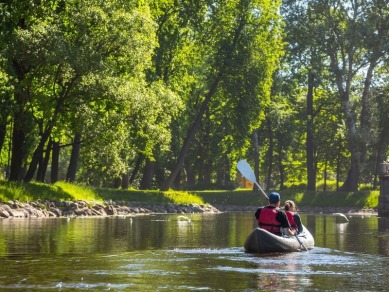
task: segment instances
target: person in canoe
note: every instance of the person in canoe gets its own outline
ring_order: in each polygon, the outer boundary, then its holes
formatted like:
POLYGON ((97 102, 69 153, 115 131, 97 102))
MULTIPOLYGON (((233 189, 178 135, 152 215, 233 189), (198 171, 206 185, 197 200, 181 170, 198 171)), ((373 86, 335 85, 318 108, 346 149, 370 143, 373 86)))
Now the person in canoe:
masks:
POLYGON ((283 232, 287 235, 294 236, 296 232, 292 230, 292 229, 285 212, 279 208, 281 203, 281 198, 279 194, 275 192, 273 192, 268 195, 269 205, 262 207, 258 208, 255 213, 255 217, 258 222, 258 226, 274 234, 282 236, 281 228, 283 228, 283 232))
POLYGON ((300 215, 297 212, 296 206, 294 202, 291 200, 287 200, 284 205, 284 209, 286 214, 292 230, 296 232, 297 230, 297 234, 301 233, 303 230, 303 228, 300 215))

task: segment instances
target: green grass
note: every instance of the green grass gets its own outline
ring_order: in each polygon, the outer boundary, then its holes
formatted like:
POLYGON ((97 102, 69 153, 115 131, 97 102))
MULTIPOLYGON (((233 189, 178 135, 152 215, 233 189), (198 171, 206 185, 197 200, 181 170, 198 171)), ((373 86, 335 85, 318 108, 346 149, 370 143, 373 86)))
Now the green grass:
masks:
POLYGON ((149 203, 158 204, 166 203, 185 204, 195 203, 200 204, 204 204, 203 199, 195 194, 179 191, 168 191, 164 192, 155 190, 129 190, 107 189, 95 189, 95 190, 99 197, 105 200, 124 201, 132 201, 149 203))
POLYGON ((204 201, 212 205, 234 205, 238 206, 261 205, 265 203, 265 198, 262 194, 258 192, 254 192, 250 190, 245 190, 239 189, 235 191, 197 191, 196 194, 203 198, 204 201))
POLYGON ((163 192, 159 191, 117 190, 119 189, 105 189, 93 188, 61 181, 53 185, 33 182, 28 184, 11 182, 0 180, 0 201, 5 202, 12 200, 16 200, 23 202, 41 200, 56 200, 61 201, 78 200, 102 202, 105 200, 122 201, 132 201, 159 204, 163 203, 186 204, 195 203, 200 204, 204 204, 203 199, 195 194, 186 192, 172 191, 163 192))
MULTIPOLYGON (((165 203, 184 204, 194 203, 199 204, 224 205, 249 206, 256 206, 266 204, 266 199, 259 191, 255 192, 245 189, 238 189, 234 191, 198 191, 194 192, 170 191, 164 192, 152 190, 126 190, 94 188, 63 182, 58 182, 53 185, 33 182, 28 184, 11 182, 0 180, 0 201, 7 202, 10 200, 17 200, 23 202, 41 200, 57 200, 61 201, 72 200, 80 200, 101 202, 109 200, 127 202, 141 202, 151 204, 161 204, 165 203)), ((288 189, 283 191, 278 191, 281 195, 282 202, 289 199, 295 201, 298 206, 344 207, 371 208, 378 208, 378 203, 379 191, 364 190, 350 193, 345 192, 323 191, 311 192, 292 189, 288 189)))
POLYGON ((23 202, 30 201, 34 201, 40 199, 44 200, 48 199, 55 200, 71 200, 72 196, 57 186, 39 183, 31 183, 27 184, 21 183, 4 181, 0 181, 0 200, 4 202, 11 200, 17 200, 23 202))
MULTIPOLYGON (((279 191, 283 203, 287 200, 293 200, 297 205, 302 206, 341 207, 378 208, 378 203, 379 191, 373 191, 343 192, 335 192, 325 191, 312 192, 289 189, 283 191, 279 191)), ((253 205, 262 205, 266 203, 265 197, 259 192, 254 192, 250 190, 239 190, 235 191, 221 191, 215 192, 207 191, 195 192, 207 202, 211 204, 246 206, 253 205)))
POLYGON ((284 192, 286 196, 295 201, 298 205, 303 206, 333 207, 347 207, 370 208, 374 208, 378 207, 378 203, 379 191, 369 191, 371 190, 352 192, 318 191, 317 192, 301 191, 300 192, 288 190, 284 192))

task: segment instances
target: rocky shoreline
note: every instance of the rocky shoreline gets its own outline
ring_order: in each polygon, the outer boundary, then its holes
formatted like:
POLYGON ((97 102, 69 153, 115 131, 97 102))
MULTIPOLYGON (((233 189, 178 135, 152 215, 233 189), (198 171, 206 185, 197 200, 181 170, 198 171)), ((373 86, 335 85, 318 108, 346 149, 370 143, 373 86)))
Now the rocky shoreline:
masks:
MULTIPOLYGON (((253 206, 240 206, 220 205, 214 206, 207 204, 174 204, 170 203, 162 204, 149 204, 137 202, 118 202, 110 201, 101 203, 82 201, 39 201, 23 203, 16 201, 10 201, 6 203, 0 201, 0 219, 13 218, 48 218, 71 217, 108 216, 113 216, 117 215, 126 216, 140 214, 150 214, 154 213, 167 214, 215 213, 226 212, 255 212, 257 207, 253 206)), ((339 213, 359 215, 377 215, 377 210, 373 209, 366 209, 329 207, 301 207, 299 213, 316 214, 326 214, 339 213)))
POLYGON ((116 202, 112 201, 101 203, 82 201, 39 201, 23 203, 16 201, 10 201, 6 203, 0 201, 0 218, 37 218, 74 217, 97 216, 107 216, 140 214, 161 213, 183 214, 198 213, 219 213, 220 211, 214 207, 208 204, 190 204, 186 205, 169 203, 163 204, 148 204, 136 202, 116 202))

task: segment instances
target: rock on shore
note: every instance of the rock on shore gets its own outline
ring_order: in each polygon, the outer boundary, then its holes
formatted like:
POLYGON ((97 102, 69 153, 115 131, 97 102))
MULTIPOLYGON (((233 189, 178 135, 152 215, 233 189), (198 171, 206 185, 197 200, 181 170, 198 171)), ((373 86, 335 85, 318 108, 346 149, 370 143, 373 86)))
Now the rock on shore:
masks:
POLYGON ((97 216, 127 215, 136 214, 161 213, 183 214, 198 213, 220 213, 218 209, 208 204, 174 204, 170 203, 162 204, 148 204, 136 202, 116 202, 112 201, 101 203, 82 201, 39 201, 23 203, 16 201, 10 201, 5 203, 0 202, 0 218, 34 218, 57 217, 97 216))

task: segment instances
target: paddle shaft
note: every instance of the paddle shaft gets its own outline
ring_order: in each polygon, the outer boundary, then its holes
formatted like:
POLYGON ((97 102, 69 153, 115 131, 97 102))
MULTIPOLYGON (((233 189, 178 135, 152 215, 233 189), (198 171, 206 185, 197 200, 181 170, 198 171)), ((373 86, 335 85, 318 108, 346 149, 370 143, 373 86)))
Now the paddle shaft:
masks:
POLYGON ((305 247, 305 246, 300 239, 299 239, 297 234, 295 234, 295 236, 301 247, 302 246, 306 252, 307 251, 309 250, 305 247))
POLYGON ((254 184, 258 187, 261 192, 265 197, 268 201, 269 198, 268 197, 259 184, 255 181, 254 184))

